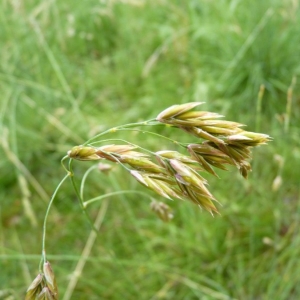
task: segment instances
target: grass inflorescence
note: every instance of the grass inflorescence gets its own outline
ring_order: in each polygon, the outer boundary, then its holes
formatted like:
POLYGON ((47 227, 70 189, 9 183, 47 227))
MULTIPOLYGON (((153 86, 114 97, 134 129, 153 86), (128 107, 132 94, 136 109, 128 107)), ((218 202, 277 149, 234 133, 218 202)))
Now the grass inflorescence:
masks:
MULTIPOLYGON (((246 164, 247 181, 234 168, 242 169, 212 142, 198 139, 199 130, 184 129, 163 123, 150 127, 146 124, 120 130, 111 129, 113 139, 94 144, 92 139, 87 146, 128 145, 139 147, 131 151, 143 153, 143 157, 160 166, 159 157, 166 161, 173 159, 197 171, 209 184, 203 185, 223 207, 211 200, 222 216, 213 218, 187 201, 170 201, 150 190, 129 174, 133 167, 126 163, 102 160, 73 163, 74 183, 84 204, 79 206, 69 175, 54 199, 47 220, 46 233, 47 260, 53 266, 61 299, 223 299, 300 299, 299 274, 299 176, 300 139, 299 132, 299 66, 300 8, 298 0, 234 1, 134 1, 15 1, 2 0, 0 4, 1 36, 0 77, 1 98, 0 103, 0 298, 23 299, 27 288, 36 276, 43 273, 43 264, 39 267, 42 223, 49 200, 65 170, 59 167, 62 156, 75 145, 83 145, 85 141, 116 125, 149 119, 174 103, 207 102, 200 109, 214 112, 247 127, 237 127, 245 131, 266 132, 275 139, 267 147, 243 147, 252 151, 251 174, 246 164), (164 221, 172 219, 167 225, 151 215, 148 205, 164 221), (96 239, 90 223, 99 231, 96 239)), ((167 188, 162 179, 152 178, 162 191, 167 188)), ((209 127, 204 131, 212 135, 209 127)))
MULTIPOLYGON (((191 133, 197 137, 208 141, 185 145, 175 140, 175 144, 180 144, 192 154, 188 156, 176 151, 158 151, 152 154, 156 159, 158 163, 152 161, 150 155, 141 152, 139 146, 135 146, 130 143, 123 145, 106 145, 99 147, 90 146, 87 141, 84 145, 74 146, 62 160, 62 164, 69 156, 69 168, 64 167, 71 178, 73 186, 77 195, 84 213, 87 204, 95 199, 83 200, 83 183, 79 192, 76 186, 72 165, 72 160, 89 161, 105 160, 119 164, 125 168, 136 180, 159 195, 169 199, 176 198, 183 200, 187 199, 211 213, 219 213, 213 201, 217 201, 207 188, 208 182, 199 172, 208 172, 217 176, 212 167, 215 167, 226 170, 225 165, 230 164, 235 165, 246 178, 251 168, 250 164, 251 154, 250 148, 267 143, 271 138, 265 134, 248 132, 239 128, 243 125, 233 122, 217 120, 222 116, 215 113, 200 111, 191 111, 196 107, 204 103, 192 102, 180 105, 174 105, 161 112, 156 118, 157 122, 169 124, 187 133, 191 133)), ((65 181, 66 176, 58 186, 53 195, 49 204, 44 222, 41 265, 44 264, 43 268, 27 290, 26 300, 44 299, 59 299, 54 274, 46 257, 46 225, 49 212, 61 184, 65 181)), ((173 217, 169 206, 163 203, 151 200, 151 209, 164 221, 170 221, 173 217)), ((109 130, 97 135, 98 139, 108 133, 115 133, 123 128, 139 126, 140 123, 117 126, 114 130, 109 130)), ((92 137, 93 143, 100 142, 96 140, 92 137)), ((95 232, 98 229, 91 223, 95 232)), ((152 121, 146 121, 141 124, 146 124, 152 121)), ((152 122, 152 126, 157 125, 152 122)))
MULTIPOLYGON (((270 139, 268 135, 259 133, 249 132, 240 128, 244 125, 234 122, 219 120, 222 116, 216 113, 201 111, 194 111, 192 109, 204 103, 196 102, 179 105, 174 105, 161 112, 156 119, 159 123, 168 124, 185 132, 206 141, 182 146, 186 148, 190 155, 185 155, 176 151, 158 151, 152 154, 156 158, 157 164, 148 155, 138 150, 140 146, 126 145, 108 145, 97 147, 86 145, 75 146, 67 153, 70 158, 84 161, 105 160, 129 166, 131 169, 126 168, 135 179, 148 188, 166 198, 188 199, 211 213, 218 212, 213 202, 215 198, 207 188, 207 180, 198 173, 207 171, 217 177, 214 167, 226 170, 227 163, 236 166, 246 179, 251 168, 251 148, 267 143, 270 139)), ((180 141, 174 141, 175 144, 180 144, 180 141)), ((117 130, 123 127, 119 126, 117 130)))

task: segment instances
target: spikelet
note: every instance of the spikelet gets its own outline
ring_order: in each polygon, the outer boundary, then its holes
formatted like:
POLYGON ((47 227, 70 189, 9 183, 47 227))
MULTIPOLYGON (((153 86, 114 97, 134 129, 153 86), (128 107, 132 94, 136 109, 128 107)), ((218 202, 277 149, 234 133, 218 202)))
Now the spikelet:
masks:
POLYGON ((34 300, 38 299, 38 300, 42 299, 49 300, 58 300, 58 290, 57 288, 55 276, 49 262, 45 262, 43 266, 43 273, 39 273, 35 279, 33 281, 27 290, 25 298, 25 300, 34 300))

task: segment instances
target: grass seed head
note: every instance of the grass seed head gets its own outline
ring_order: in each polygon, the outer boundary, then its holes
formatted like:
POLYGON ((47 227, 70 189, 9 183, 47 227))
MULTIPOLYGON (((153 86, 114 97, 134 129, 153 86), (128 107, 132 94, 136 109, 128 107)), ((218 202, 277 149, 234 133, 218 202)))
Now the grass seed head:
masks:
POLYGON ((130 173, 136 180, 145 186, 148 187, 148 184, 145 179, 146 179, 145 174, 144 174, 140 172, 135 170, 131 170, 130 173))
POLYGON ((106 145, 98 148, 99 151, 110 152, 121 154, 122 153, 128 153, 126 152, 131 151, 138 148, 132 145, 126 145, 128 144, 122 145, 118 145, 112 144, 110 145, 106 145))
POLYGON ((57 288, 55 276, 51 266, 49 262, 48 261, 44 263, 43 270, 44 275, 47 287, 50 290, 53 297, 53 299, 58 299, 58 290, 57 288))
POLYGON ((194 157, 206 171, 218 177, 217 175, 211 166, 212 166, 225 170, 227 170, 225 166, 223 165, 229 164, 233 165, 235 164, 231 157, 217 148, 213 147, 209 143, 205 142, 201 144, 191 144, 187 147, 192 157, 194 157))
POLYGON ((100 159, 98 155, 97 156, 96 151, 94 147, 83 146, 79 145, 81 146, 76 146, 74 147, 67 153, 69 157, 78 160, 88 161, 91 160, 98 160, 100 159))
POLYGON ((176 182, 171 178, 165 175, 165 176, 137 171, 135 170, 134 170, 130 172, 132 176, 142 184, 156 193, 168 199, 174 198, 183 199, 184 195, 174 186, 176 186, 176 182))
POLYGON ((188 199, 197 205, 201 208, 205 209, 213 215, 214 211, 216 213, 218 213, 218 211, 213 202, 211 201, 216 199, 213 198, 208 196, 201 193, 200 194, 198 190, 195 190, 184 185, 182 185, 182 188, 185 189, 186 194, 188 199))
POLYGON ((168 108, 163 111, 157 116, 156 120, 160 122, 165 123, 171 124, 171 120, 178 115, 179 115, 187 111, 189 111, 195 107, 200 105, 204 103, 205 102, 189 102, 191 103, 187 103, 180 105, 174 105, 168 108))
POLYGON ((224 142, 221 138, 214 136, 214 135, 207 132, 199 128, 195 127, 179 127, 183 130, 187 132, 192 135, 202 139, 210 141, 217 144, 224 144, 224 142))
POLYGON ((204 111, 194 111, 193 109, 204 102, 192 102, 181 105, 174 105, 161 112, 155 119, 159 122, 171 125, 205 141, 195 144, 189 144, 186 148, 191 156, 184 155, 179 152, 169 150, 159 151, 154 154, 158 163, 154 163, 148 155, 138 151, 138 146, 128 144, 122 145, 106 145, 101 147, 77 146, 71 149, 68 153, 69 157, 81 160, 88 160, 105 159, 122 165, 126 164, 133 168, 130 172, 133 177, 142 184, 156 193, 166 198, 188 199, 212 213, 218 212, 214 204, 215 199, 207 188, 207 181, 197 171, 206 171, 218 177, 214 168, 226 170, 226 165, 233 165, 237 167, 242 176, 246 178, 251 170, 251 147, 265 144, 272 139, 266 134, 245 131, 241 128, 244 124, 219 119, 224 116, 216 113, 204 111))
POLYGON ((49 262, 45 262, 43 266, 43 273, 38 274, 37 276, 33 281, 27 290, 25 298, 25 300, 34 300, 38 299, 53 300, 58 300, 58 291, 56 283, 56 280, 53 271, 49 262))
POLYGON ((150 205, 151 209, 157 214, 159 218, 165 222, 169 222, 174 217, 169 206, 166 204, 162 202, 152 201, 150 205))
POLYGON ((173 159, 170 160, 170 165, 171 165, 174 171, 174 174, 179 175, 182 179, 186 179, 186 184, 189 185, 189 184, 202 185, 207 183, 206 179, 205 179, 191 167, 177 160, 173 159))
POLYGON ((186 187, 194 190, 198 193, 203 195, 209 198, 213 198, 212 194, 209 191, 206 187, 207 181, 196 171, 192 168, 178 161, 174 160, 170 160, 170 163, 175 172, 175 177, 178 183, 188 186, 186 187))
POLYGON ((152 184, 149 183, 149 188, 150 188, 158 194, 159 194, 169 199, 173 198, 182 199, 184 198, 184 195, 176 188, 175 181, 173 181, 169 180, 169 182, 151 175, 149 175, 148 178, 149 181, 146 182, 152 181, 152 184))
POLYGON ((177 116, 182 120, 192 120, 190 119, 203 121, 208 120, 213 120, 218 119, 224 117, 224 116, 217 113, 204 111, 187 111, 177 116))
POLYGON ((124 156, 132 157, 136 158, 143 157, 147 157, 149 156, 145 154, 140 152, 134 151, 133 150, 137 148, 137 147, 130 145, 116 145, 112 144, 114 145, 107 145, 100 147, 96 149, 96 154, 100 157, 106 159, 110 161, 117 162, 121 161, 121 157, 124 156))
POLYGON ((160 166, 156 164, 147 158, 141 157, 136 157, 124 155, 119 158, 119 160, 120 162, 125 163, 129 165, 133 168, 140 171, 144 171, 150 173, 165 173, 165 170, 160 166))
POLYGON ((243 131, 239 133, 238 134, 227 137, 226 141, 228 144, 239 145, 243 145, 253 147, 265 144, 271 140, 270 136, 265 134, 258 133, 246 131, 243 131))
POLYGON ((145 179, 148 185, 148 188, 156 192, 157 194, 162 196, 168 199, 171 199, 168 193, 168 185, 165 183, 159 180, 154 179, 149 176, 146 176, 145 179))
POLYGON ((25 300, 35 300, 37 296, 41 291, 43 287, 42 285, 43 275, 41 273, 37 275, 37 276, 33 281, 28 288, 26 293, 25 300))
POLYGON ((160 151, 156 152, 156 157, 160 157, 170 159, 175 159, 184 163, 189 164, 195 164, 197 161, 193 158, 189 156, 184 155, 181 153, 176 151, 164 150, 165 151, 160 151))

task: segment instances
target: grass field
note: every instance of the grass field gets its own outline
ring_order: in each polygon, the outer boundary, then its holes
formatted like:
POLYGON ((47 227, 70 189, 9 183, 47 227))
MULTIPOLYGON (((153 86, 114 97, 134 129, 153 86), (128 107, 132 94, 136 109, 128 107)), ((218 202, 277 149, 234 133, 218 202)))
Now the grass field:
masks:
MULTIPOLYGON (((220 113, 230 120, 247 124, 247 130, 266 133, 273 137, 272 143, 254 150, 253 171, 246 181, 234 169, 220 173, 221 180, 209 175, 210 189, 223 206, 218 206, 221 216, 212 216, 188 202, 164 200, 150 192, 148 194, 172 206, 175 216, 171 223, 163 223, 150 211, 148 198, 133 194, 122 194, 89 205, 88 215, 99 222, 99 233, 96 237, 82 212, 70 181, 66 181, 58 193, 48 219, 46 247, 48 256, 55 273, 61 299, 152 299, 199 299, 280 300, 300 298, 300 205, 300 2, 296 0, 239 1, 179 0, 90 0, 84 1, 26 0, 2 0, 0 4, 0 92, 0 299, 23 299, 27 288, 38 272, 42 240, 42 227, 47 205, 56 187, 66 173, 59 162, 67 151, 98 133, 115 126, 155 118, 159 112, 171 105, 204 100, 203 109, 220 113)), ((106 193, 123 190, 147 191, 116 165, 108 176, 92 171, 86 181, 86 197, 92 198, 106 193)), ((176 149, 174 145, 149 135, 123 131, 107 138, 121 138, 153 150, 176 149)), ((74 162, 76 183, 93 163, 74 162)), ((174 132, 172 138, 180 140, 186 138, 174 132)))

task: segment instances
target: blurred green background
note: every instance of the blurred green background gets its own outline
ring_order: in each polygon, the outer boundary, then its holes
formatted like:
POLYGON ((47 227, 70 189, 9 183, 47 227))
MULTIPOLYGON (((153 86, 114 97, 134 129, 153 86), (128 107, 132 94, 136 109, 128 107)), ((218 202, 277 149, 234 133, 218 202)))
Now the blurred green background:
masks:
MULTIPOLYGON (((300 173, 300 4, 298 0, 233 1, 189 0, 184 1, 170 0, 98 0, 72 1, 2 0, 0 6, 0 87, 1 93, 0 110, 0 299, 23 299, 27 287, 37 274, 40 257, 42 226, 47 204, 55 188, 65 173, 59 162, 69 149, 98 133, 113 126, 150 119, 168 106, 193 101, 206 101, 201 108, 225 115, 227 119, 247 124, 247 130, 266 133, 275 138, 273 142, 254 151, 253 171, 246 182, 235 170, 220 173, 220 180, 208 176, 211 191, 223 206, 219 208, 221 216, 213 217, 187 202, 163 200, 150 193, 160 201, 167 201, 174 211, 175 219, 166 225, 150 211, 148 199, 134 195, 121 195, 91 205, 87 211, 94 220, 100 210, 103 214, 102 225, 77 281, 72 285, 73 273, 91 234, 91 229, 81 210, 70 182, 66 182, 59 192, 48 221, 46 248, 57 279, 61 299, 256 299, 300 299, 299 177, 300 173)), ((93 197, 122 189, 148 192, 117 166, 108 176, 93 171, 87 180, 86 197, 93 197)), ((149 135, 123 132, 106 138, 122 138, 152 150, 177 149, 149 135)), ((77 182, 92 163, 74 162, 77 182)), ((173 138, 180 140, 180 136, 173 134, 173 138)))

